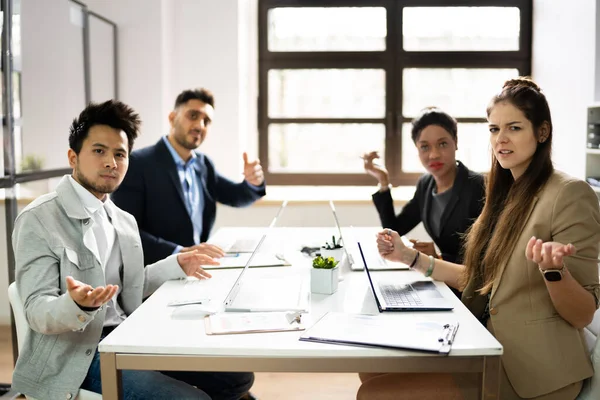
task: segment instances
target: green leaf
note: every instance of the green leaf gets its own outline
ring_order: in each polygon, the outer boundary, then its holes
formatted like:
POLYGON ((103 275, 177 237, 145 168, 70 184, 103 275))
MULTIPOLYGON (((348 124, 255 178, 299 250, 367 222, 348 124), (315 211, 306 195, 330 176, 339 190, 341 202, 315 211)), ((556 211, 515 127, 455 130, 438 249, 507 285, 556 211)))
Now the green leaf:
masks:
POLYGON ((313 268, 322 269, 332 269, 336 267, 339 262, 340 261, 336 261, 333 257, 323 258, 322 256, 318 256, 314 258, 312 262, 313 268))

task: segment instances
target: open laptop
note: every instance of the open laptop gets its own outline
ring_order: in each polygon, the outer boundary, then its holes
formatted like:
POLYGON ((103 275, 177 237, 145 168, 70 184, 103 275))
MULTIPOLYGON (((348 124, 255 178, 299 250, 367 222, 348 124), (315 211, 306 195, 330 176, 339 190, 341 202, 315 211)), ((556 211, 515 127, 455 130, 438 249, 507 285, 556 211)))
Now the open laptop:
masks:
MULTIPOLYGON (((217 233, 215 236, 209 239, 208 243, 214 244, 222 248, 227 253, 252 253, 257 246, 261 238, 261 233, 255 232, 255 233, 247 234, 242 237, 232 237, 217 233)), ((275 226, 278 219, 287 205, 287 200, 283 201, 276 214, 269 225, 269 229, 275 226)))
POLYGON ((244 279, 253 259, 257 254, 267 235, 268 230, 262 236, 234 284, 223 302, 225 311, 232 312, 258 312, 281 311, 298 311, 307 312, 310 300, 310 291, 307 281, 294 276, 284 278, 278 277, 260 279, 260 283, 254 280, 243 286, 244 279))
MULTIPOLYGON (((243 286, 244 278, 253 260, 258 253, 268 234, 269 229, 262 234, 257 245, 254 249, 223 302, 224 311, 237 312, 304 311, 308 311, 310 300, 310 291, 309 283, 305 280, 300 279, 296 276, 265 278, 247 281, 247 286, 243 286)), ((180 297, 169 302, 168 306, 178 306, 192 304, 202 304, 209 305, 214 297, 219 294, 209 289, 210 282, 206 280, 190 280, 190 285, 185 294, 180 297), (200 290, 203 285, 205 290, 200 290)), ((213 312, 218 311, 213 304, 210 308, 213 312)))
POLYGON ((397 284, 382 284, 376 281, 373 281, 360 243, 358 243, 359 250, 372 292, 380 312, 387 311, 451 311, 453 307, 448 300, 443 297, 432 281, 414 281, 409 283, 397 284))
MULTIPOLYGON (((375 245, 374 246, 375 240, 373 240, 372 245, 366 246, 364 250, 367 258, 370 261, 372 270, 407 270, 410 268, 406 264, 398 262, 393 262, 382 258, 379 254, 375 245)), ((329 204, 333 215, 336 227, 337 227, 343 248, 351 269, 359 271, 363 269, 362 264, 356 262, 348 250, 349 246, 354 242, 358 242, 358 239, 354 237, 350 240, 346 241, 342 235, 342 231, 333 201, 330 200, 329 204)), ((402 236, 402 240, 407 247, 413 247, 412 243, 404 236, 402 236)))

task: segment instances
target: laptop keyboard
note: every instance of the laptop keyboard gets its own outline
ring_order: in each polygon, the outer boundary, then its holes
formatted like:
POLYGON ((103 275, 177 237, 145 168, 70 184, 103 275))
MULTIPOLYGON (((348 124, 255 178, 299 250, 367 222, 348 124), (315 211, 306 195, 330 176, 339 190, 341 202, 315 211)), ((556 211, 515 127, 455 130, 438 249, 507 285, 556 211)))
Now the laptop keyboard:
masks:
POLYGON ((397 306, 407 307, 414 306, 422 306, 423 304, 420 298, 414 289, 409 285, 405 286, 389 285, 380 285, 380 289, 383 297, 387 305, 392 307, 397 306))

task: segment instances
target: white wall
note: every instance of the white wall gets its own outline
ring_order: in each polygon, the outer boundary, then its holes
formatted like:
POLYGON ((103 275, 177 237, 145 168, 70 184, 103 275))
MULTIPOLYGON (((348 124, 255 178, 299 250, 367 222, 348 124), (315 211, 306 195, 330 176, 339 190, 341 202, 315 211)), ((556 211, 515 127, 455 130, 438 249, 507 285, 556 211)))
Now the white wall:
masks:
POLYGON ((45 168, 67 168, 68 129, 73 119, 85 107, 83 68, 83 47, 80 8, 67 1, 28 0, 21 3, 22 51, 22 79, 23 153, 43 154, 46 160, 45 168))
POLYGON ((238 0, 205 1, 191 0, 178 0, 173 2, 175 16, 173 82, 170 96, 173 102, 177 94, 183 90, 201 86, 212 90, 215 95, 215 116, 214 123, 205 142, 201 148, 215 160, 222 173, 240 179, 242 157, 240 149, 240 114, 248 111, 240 109, 239 97, 241 87, 239 69, 238 0))
MULTIPOLYGON (((119 61, 120 99, 140 113, 143 123, 143 133, 136 143, 136 148, 152 144, 168 131, 167 115, 172 109, 175 98, 183 90, 198 87, 205 87, 215 92, 216 114, 210 133, 202 147, 218 165, 222 174, 239 180, 242 166, 241 153, 248 148, 240 139, 248 137, 248 119, 253 115, 247 101, 248 72, 250 68, 247 54, 250 38, 245 30, 250 23, 249 18, 250 9, 247 0, 223 0, 219 1, 199 0, 126 0, 122 1, 84 0, 90 9, 116 22, 119 27, 119 61)), ((256 155, 256 150, 251 144, 250 153, 256 155)))
POLYGON ((113 26, 102 20, 90 15, 89 24, 90 48, 94 49, 90 54, 90 71, 91 101, 96 102, 102 102, 115 97, 115 66, 114 31, 113 26))
MULTIPOLYGON (((596 28, 595 35, 595 70, 594 99, 595 103, 600 103, 600 42, 599 38, 600 32, 596 28)), ((596 8, 595 19, 595 26, 598 27, 600 26, 600 0, 596 0, 595 4, 596 8)))
POLYGON ((595 71, 598 66, 596 62, 596 37, 598 33, 598 26, 596 22, 596 1, 592 0, 571 1, 567 0, 535 0, 533 7, 533 55, 532 76, 544 91, 550 104, 554 127, 553 158, 556 168, 580 178, 585 178, 585 158, 587 122, 587 107, 593 103, 595 71))
MULTIPOLYGON (((136 149, 155 143, 161 135, 165 134, 168 124, 163 106, 163 98, 169 94, 165 92, 164 82, 166 78, 164 64, 168 54, 165 50, 164 38, 168 38, 171 25, 168 21, 168 12, 164 6, 166 2, 162 0, 127 0, 123 1, 109 0, 84 0, 91 10, 113 21, 118 25, 118 33, 119 47, 118 53, 119 89, 119 99, 134 108, 140 115, 142 119, 142 132, 135 145, 136 149)), ((69 0, 57 0, 62 3, 69 0)), ((47 7, 52 7, 49 1, 47 7)))

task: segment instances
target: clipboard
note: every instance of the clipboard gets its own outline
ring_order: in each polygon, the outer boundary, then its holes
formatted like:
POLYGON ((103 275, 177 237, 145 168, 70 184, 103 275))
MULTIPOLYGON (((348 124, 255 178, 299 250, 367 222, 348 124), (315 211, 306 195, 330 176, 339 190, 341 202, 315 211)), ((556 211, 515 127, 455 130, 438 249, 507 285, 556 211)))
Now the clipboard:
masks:
POLYGON ((412 320, 387 318, 379 315, 345 314, 329 312, 300 337, 300 341, 308 341, 335 344, 366 346, 431 352, 446 355, 450 352, 459 325, 458 321, 441 322, 429 319, 418 319, 412 320))
POLYGON ((204 318, 206 335, 220 335, 233 334, 256 333, 268 332, 297 331, 304 330, 305 328, 301 320, 301 313, 297 312, 256 312, 236 313, 227 312, 209 315, 204 318))

